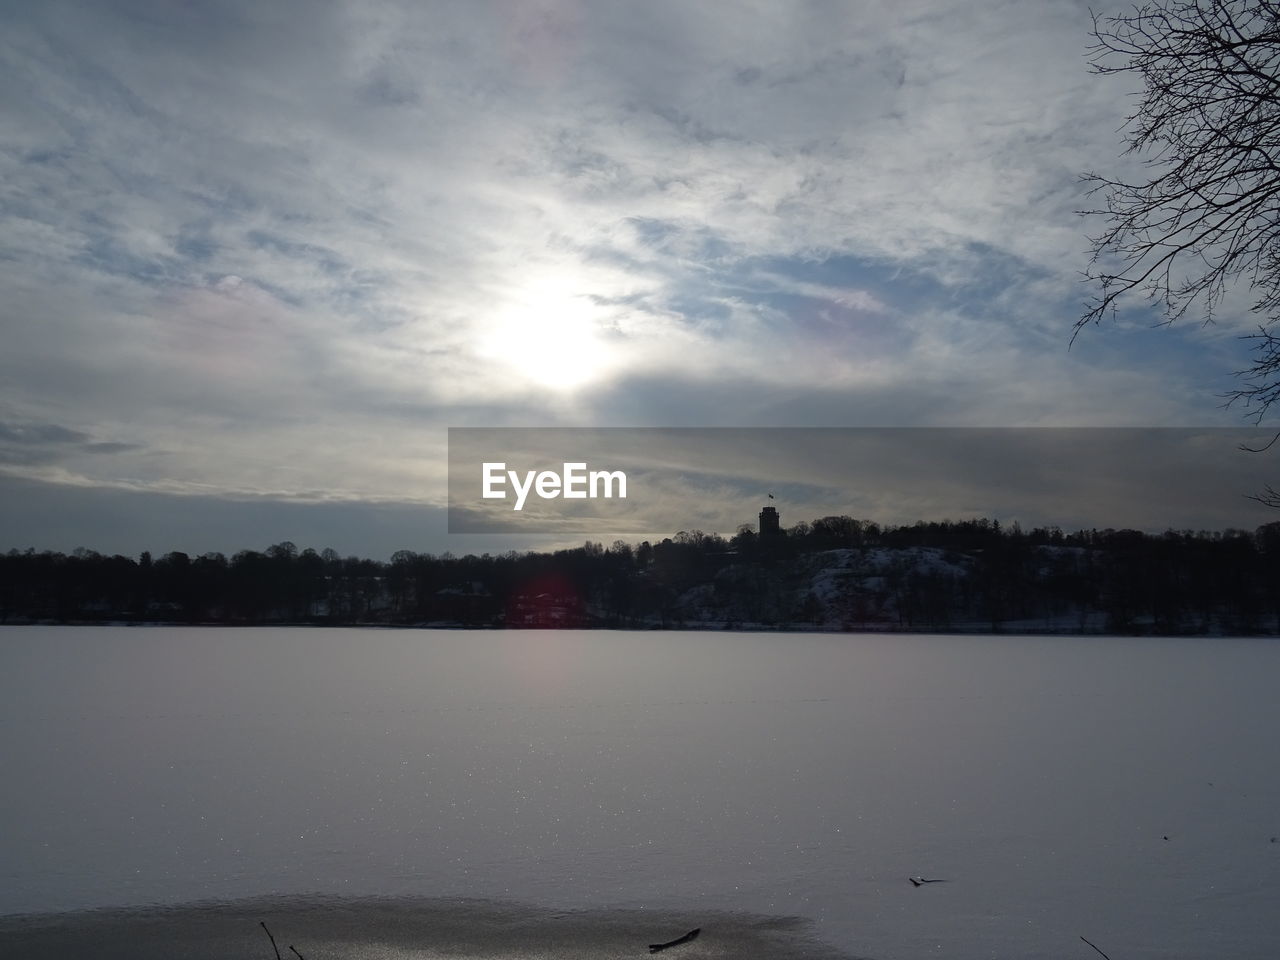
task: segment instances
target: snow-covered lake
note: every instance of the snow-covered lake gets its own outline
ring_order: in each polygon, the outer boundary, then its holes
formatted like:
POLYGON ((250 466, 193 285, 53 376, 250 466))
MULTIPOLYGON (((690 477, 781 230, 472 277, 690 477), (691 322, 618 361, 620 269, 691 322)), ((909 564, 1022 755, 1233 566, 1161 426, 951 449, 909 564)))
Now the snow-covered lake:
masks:
MULTIPOLYGON (((670 633, 0 627, 0 915, 301 894, 472 898, 562 911, 654 911, 681 918, 739 913, 810 918, 807 934, 851 956, 880 958, 1095 958, 1083 935, 1116 960, 1280 957, 1280 643, 1273 640, 670 633), (909 876, 946 879, 916 889, 909 876)), ((678 960, 719 954, 712 923, 678 960)))

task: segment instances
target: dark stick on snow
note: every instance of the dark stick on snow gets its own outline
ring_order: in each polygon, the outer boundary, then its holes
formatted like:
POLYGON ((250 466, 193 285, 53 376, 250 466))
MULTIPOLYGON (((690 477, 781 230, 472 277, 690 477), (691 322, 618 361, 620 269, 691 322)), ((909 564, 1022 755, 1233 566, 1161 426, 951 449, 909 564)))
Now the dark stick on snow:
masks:
POLYGON ((1082 940, 1097 952, 1106 960, 1111 960, 1102 950, 1082 936, 1079 938, 1082 940))
POLYGON ((692 941, 700 934, 700 928, 696 928, 685 935, 665 943, 649 945, 649 952, 654 953, 692 941))
POLYGON ((289 945, 289 949, 298 957, 298 960, 306 960, 300 953, 293 945, 289 945))
POLYGON ((269 930, 264 922, 260 921, 260 924, 266 933, 270 940, 275 954, 276 960, 281 960, 281 956, 275 941, 269 930))

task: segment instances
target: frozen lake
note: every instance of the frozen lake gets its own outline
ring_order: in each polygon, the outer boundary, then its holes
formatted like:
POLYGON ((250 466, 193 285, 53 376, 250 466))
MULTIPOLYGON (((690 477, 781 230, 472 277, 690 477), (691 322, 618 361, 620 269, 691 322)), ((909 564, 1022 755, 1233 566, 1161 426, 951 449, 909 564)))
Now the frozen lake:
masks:
MULTIPOLYGON (((538 916, 606 920, 629 943, 652 915, 657 934, 706 915, 703 936, 671 959, 788 953, 788 948, 741 949, 772 918, 808 918, 802 929, 779 919, 775 928, 853 956, 878 958, 1096 958, 1082 934, 1116 960, 1280 957, 1280 643, 1273 640, 664 633, 0 627, 0 915, 270 897, 383 897, 479 900, 471 932, 510 930, 511 915, 536 930, 538 916), (947 879, 915 889, 908 876, 947 879)), ((350 956, 482 955, 485 948, 426 946, 349 952, 350 956)), ((493 933, 491 956, 577 956, 554 943, 521 949, 493 933)), ((592 957, 624 956, 604 934, 592 957)), ((0 921, 0 945, 22 924, 0 921)))

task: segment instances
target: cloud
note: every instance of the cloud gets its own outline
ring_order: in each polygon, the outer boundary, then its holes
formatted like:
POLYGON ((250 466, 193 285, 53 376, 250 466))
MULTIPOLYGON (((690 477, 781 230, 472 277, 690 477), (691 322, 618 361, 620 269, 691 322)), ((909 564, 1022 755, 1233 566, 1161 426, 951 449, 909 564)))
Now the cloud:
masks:
POLYGON ((242 549, 262 550, 271 544, 290 539, 301 547, 334 548, 342 554, 388 559, 397 549, 440 552, 451 548, 460 553, 491 549, 493 537, 446 538, 443 510, 415 504, 348 502, 284 502, 268 498, 229 498, 213 495, 186 495, 98 486, 72 487, 0 475, 0 528, 6 533, 6 548, 71 551, 81 546, 109 554, 136 556, 146 549, 157 556, 176 550, 195 556, 212 551, 230 556, 242 549))
MULTIPOLYGON (((1230 526, 1251 529, 1271 519, 1272 510, 1249 498, 1263 489, 1264 464, 1241 444, 1266 442, 1266 431, 1234 429, 1042 428, 696 428, 560 429, 450 431, 450 528, 455 532, 530 532, 585 536, 606 542, 619 535, 669 535, 681 528, 728 534, 750 521, 769 492, 792 523, 828 515, 846 515, 888 523, 979 517, 1066 528, 1219 529, 1230 526), (626 497, 543 498, 532 492, 516 511, 514 493, 499 499, 482 497, 482 464, 495 462, 523 477, 533 470, 564 474, 563 464, 583 463, 579 477, 594 471, 623 471, 626 476, 626 497)), ((497 492, 514 489, 508 481, 497 492)))
POLYGON ((92 456, 107 456, 132 452, 144 449, 141 445, 119 441, 96 440, 88 433, 56 424, 0 422, 0 473, 33 475, 59 469, 55 465, 83 460, 85 454, 92 456))
POLYGON ((94 439, 74 452, 8 438, 9 465, 60 484, 273 497, 441 503, 444 427, 472 423, 1171 423, 1234 419, 1211 408, 1221 384, 1203 371, 1244 367, 1234 333, 1241 303, 1218 331, 1089 331, 1066 353, 1086 246, 1077 173, 1115 158, 1126 89, 1083 68, 1089 11, 1078 3, 678 4, 606 5, 566 0, 432 6, 394 2, 158 5, 121 0, 40 4, 7 12, 0 53, 7 123, 0 137, 1 408, 13 423, 57 423, 94 439))
POLYGON ((22 424, 0 423, 0 442, 28 445, 49 445, 80 444, 90 439, 87 434, 54 424, 22 424))

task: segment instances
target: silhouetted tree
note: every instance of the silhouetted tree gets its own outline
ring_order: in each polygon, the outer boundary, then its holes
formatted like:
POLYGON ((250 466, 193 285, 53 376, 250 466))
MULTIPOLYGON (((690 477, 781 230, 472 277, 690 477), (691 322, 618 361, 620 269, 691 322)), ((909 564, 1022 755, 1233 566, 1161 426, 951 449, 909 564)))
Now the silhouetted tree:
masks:
POLYGON ((1145 159, 1144 175, 1135 181, 1090 173, 1084 177, 1104 203, 1088 213, 1104 217, 1108 227, 1092 240, 1094 254, 1086 275, 1098 290, 1075 329, 1114 313, 1119 300, 1135 292, 1161 311, 1164 322, 1174 322, 1194 307, 1207 323, 1230 285, 1242 280, 1250 285, 1259 322, 1253 366, 1240 372, 1242 386, 1231 394, 1259 419, 1280 397, 1280 341, 1273 328, 1280 315, 1280 4, 1266 0, 1157 0, 1126 15, 1094 19, 1093 71, 1102 74, 1133 74, 1143 81, 1142 99, 1126 123, 1128 152, 1145 159))
POLYGON ((748 526, 730 541, 694 529, 654 545, 616 542, 607 550, 593 541, 566 551, 454 557, 396 551, 388 563, 278 543, 261 552, 242 550, 230 560, 213 552, 194 559, 175 551, 145 563, 80 548, 69 554, 12 550, 0 557, 0 620, 90 622, 127 618, 242 623, 315 621, 530 626, 679 626, 683 623, 842 626, 878 630, 895 621, 904 629, 1006 628, 1020 621, 1044 619, 1046 628, 1098 629, 1144 633, 1244 633, 1280 631, 1280 522, 1249 532, 1168 531, 1158 537, 1135 530, 1078 531, 1067 536, 1054 527, 1024 531, 988 520, 940 521, 885 528, 847 518, 824 518, 762 547, 748 526))

